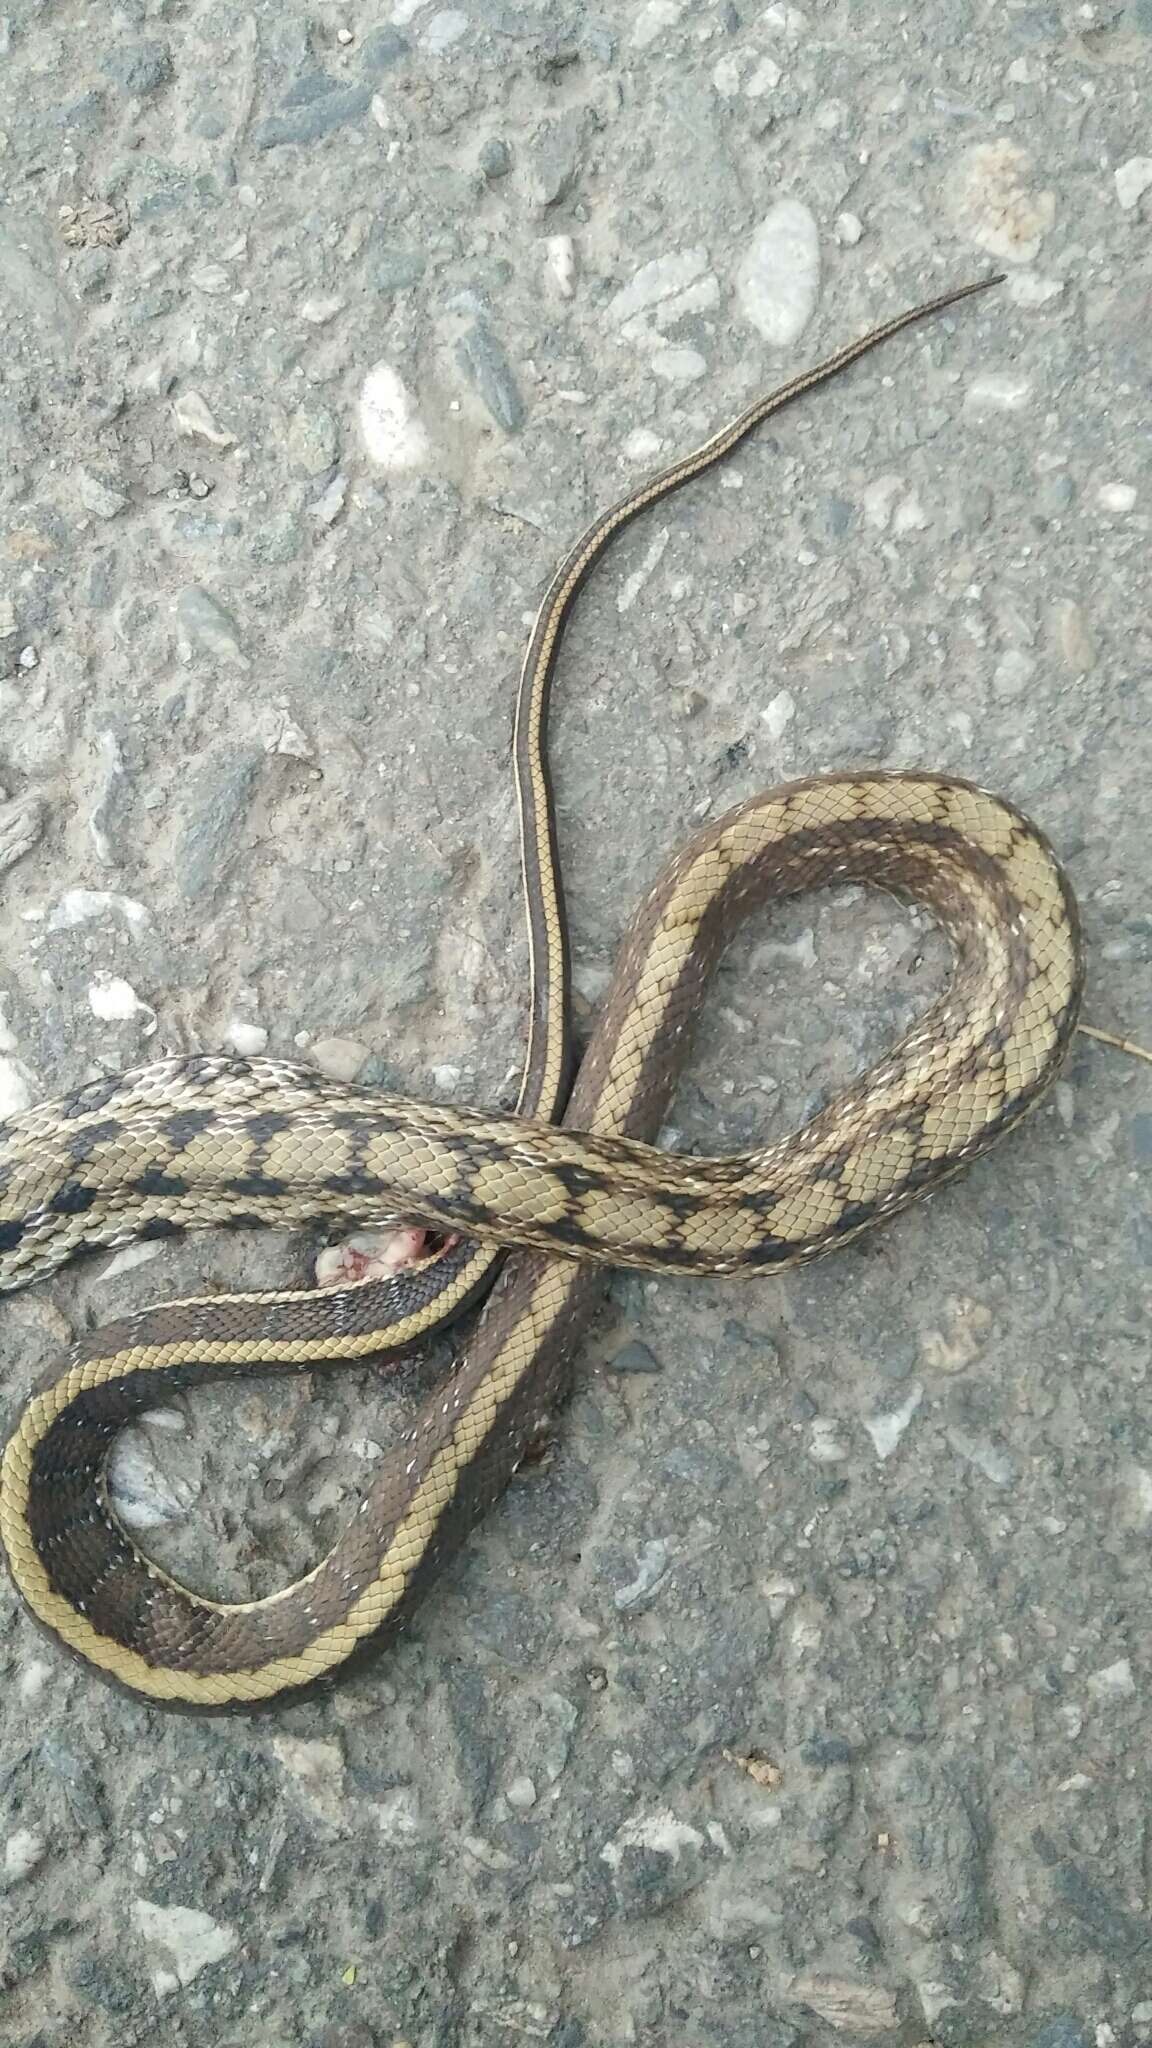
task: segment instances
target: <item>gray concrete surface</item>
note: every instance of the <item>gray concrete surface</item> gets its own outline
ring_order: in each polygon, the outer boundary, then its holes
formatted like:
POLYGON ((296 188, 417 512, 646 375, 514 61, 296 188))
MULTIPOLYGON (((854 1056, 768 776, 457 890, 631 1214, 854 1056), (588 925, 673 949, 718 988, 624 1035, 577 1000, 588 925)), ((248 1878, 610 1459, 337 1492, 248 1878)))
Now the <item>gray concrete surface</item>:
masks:
MULTIPOLYGON (((1086 915, 1094 1020, 1148 1035, 1152 971, 1147 885, 1152 6, 964 0, 546 6, 127 0, 109 9, 11 0, 0 26, 1 711, 5 1104, 169 1051, 258 1041, 423 1095, 498 1100, 519 1057, 524 1019, 508 714, 524 627, 555 557, 597 508, 770 385, 892 311, 995 264, 1010 283, 872 360, 626 536, 584 600, 565 654, 555 742, 582 1015, 596 1002, 629 904, 691 821, 785 775, 856 764, 940 766, 998 787, 1039 818, 1069 863, 1086 915)), ((171 1721, 123 1702, 53 1651, 0 1592, 0 2037, 14 2048, 171 2042, 194 2048, 505 2048, 722 2048, 1125 2048, 1152 2039, 1149 1589, 1152 1453, 1147 1347, 1152 1076, 1082 1040, 1053 1105, 946 1195, 824 1266, 756 1286, 614 1280, 550 1460, 516 1483, 390 1655, 328 1698, 258 1722, 171 1721)), ((159 1556, 218 1594, 270 1591, 329 1541, 435 1360, 403 1373, 203 1394, 126 1445, 117 1482, 159 1556)), ((853 1072, 939 984, 940 948, 909 913, 862 895, 805 901, 749 930, 721 974, 675 1119, 680 1143, 741 1148, 853 1072)), ((4 1393, 14 1397, 71 1329, 153 1296, 304 1275, 309 1247, 249 1236, 81 1270, 3 1305, 4 1393)))

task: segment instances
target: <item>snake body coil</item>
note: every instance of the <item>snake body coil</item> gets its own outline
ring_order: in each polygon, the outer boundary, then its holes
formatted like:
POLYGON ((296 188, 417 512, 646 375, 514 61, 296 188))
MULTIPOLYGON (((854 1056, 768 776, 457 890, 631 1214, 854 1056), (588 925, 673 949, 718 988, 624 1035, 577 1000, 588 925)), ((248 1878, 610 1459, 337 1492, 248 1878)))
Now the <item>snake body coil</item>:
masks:
POLYGON ((694 836, 639 908, 567 1105, 567 953, 545 749, 547 702, 561 631, 580 584, 615 532, 639 512, 720 460, 767 416, 910 323, 984 287, 977 284, 899 316, 752 407, 704 446, 598 519, 561 565, 543 601, 520 678, 515 749, 532 975, 529 1051, 515 1115, 422 1105, 339 1085, 287 1063, 206 1057, 164 1061, 14 1117, 0 1132, 0 1287, 22 1287, 85 1248, 239 1219, 282 1225, 338 1214, 366 1221, 403 1214, 466 1236, 429 1265, 343 1292, 282 1292, 166 1303, 81 1336, 20 1410, 0 1468, 0 1534, 17 1588, 35 1619, 102 1674, 153 1702, 211 1711, 267 1702, 329 1676, 400 1623, 428 1576, 505 1485, 563 1387, 605 1263, 684 1273, 748 1274, 816 1258, 943 1182, 1027 1113, 1055 1076, 1075 1025, 1083 977, 1077 914, 1067 882, 1043 836, 1011 805, 951 777, 863 772, 802 780, 752 799, 694 836), (138 1551, 109 1507, 103 1472, 111 1438, 132 1417, 182 1387, 225 1374, 310 1369, 392 1354, 439 1327, 492 1284, 504 1246, 521 1248, 498 1281, 463 1360, 381 1465, 368 1495, 328 1556, 307 1576, 270 1599, 216 1604, 181 1587, 138 1551), (653 1150, 709 976, 732 931, 753 909, 804 888, 852 879, 923 904, 951 937, 955 968, 949 990, 882 1061, 797 1132, 744 1158, 698 1160, 653 1150))

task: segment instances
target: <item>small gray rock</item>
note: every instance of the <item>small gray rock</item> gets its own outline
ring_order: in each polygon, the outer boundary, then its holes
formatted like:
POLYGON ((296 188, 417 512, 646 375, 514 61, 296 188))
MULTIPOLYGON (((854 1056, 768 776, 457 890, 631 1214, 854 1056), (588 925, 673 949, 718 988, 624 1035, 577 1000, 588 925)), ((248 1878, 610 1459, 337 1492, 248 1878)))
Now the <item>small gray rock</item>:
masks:
POLYGON ((336 465, 339 449, 338 427, 333 415, 325 408, 302 407, 293 414, 289 422, 285 442, 285 451, 292 468, 309 476, 319 476, 336 465))
POLYGON ((190 586, 182 592, 177 604, 177 618, 189 650, 198 649, 233 667, 247 670, 249 663, 241 648, 235 623, 227 611, 209 592, 198 586, 190 586))
POLYGON ((0 873, 9 869, 29 851, 42 836, 46 814, 42 801, 37 796, 27 795, 0 805, 0 873))
POLYGON ((253 141, 256 148, 265 150, 277 147, 306 145, 322 139, 341 127, 362 117, 368 110, 372 97, 372 86, 364 85, 330 91, 308 104, 269 117, 257 124, 253 132, 253 141))
POLYGON ((359 45, 359 54, 361 70, 373 77, 392 66, 409 53, 409 42, 397 28, 386 24, 373 29, 365 35, 359 45))
POLYGON ((129 501, 127 497, 90 471, 82 468, 76 472, 76 482, 77 494, 84 508, 94 516, 105 521, 112 519, 125 509, 129 501))
POLYGON ((143 98, 157 91, 169 81, 172 75, 172 62, 168 46, 161 41, 144 41, 126 45, 115 51, 106 59, 102 67, 105 75, 128 97, 143 98))
POLYGON ((388 294, 412 287, 419 283, 424 274, 425 258, 417 252, 397 248, 384 250, 377 260, 373 280, 376 290, 382 294, 388 294))
POLYGON ((207 757, 187 788, 178 837, 175 870, 180 892, 188 902, 211 897, 223 880, 235 847, 237 834, 251 802, 263 756, 244 749, 221 746, 207 757))
POLYGON ((646 1344, 634 1339, 622 1347, 609 1362, 609 1370, 624 1374, 658 1374, 663 1371, 663 1366, 646 1344))
POLYGON ((509 433, 517 432, 525 419, 523 403, 505 354, 486 322, 478 320, 462 338, 457 351, 458 361, 496 423, 509 433))
POLYGON ((494 182, 504 177, 510 172, 512 163, 511 153, 506 142, 499 138, 490 138, 485 144, 480 154, 479 163, 482 174, 490 182, 494 182))
POLYGON ((1044 2022, 1032 2038, 1032 2048, 1091 2048, 1091 2038, 1085 2026, 1073 2016, 1068 2014, 1059 2014, 1044 2022))

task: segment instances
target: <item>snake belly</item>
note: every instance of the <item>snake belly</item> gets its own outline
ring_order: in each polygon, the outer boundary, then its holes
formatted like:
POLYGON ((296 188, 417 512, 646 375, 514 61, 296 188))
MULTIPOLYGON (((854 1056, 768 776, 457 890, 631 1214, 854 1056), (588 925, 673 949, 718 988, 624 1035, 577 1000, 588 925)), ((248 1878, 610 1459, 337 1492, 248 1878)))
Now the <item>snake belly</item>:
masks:
POLYGON ((422 1104, 332 1083, 288 1063, 207 1058, 158 1062, 11 1119, 0 1134, 0 1286, 21 1287, 86 1247, 231 1220, 284 1224, 322 1216, 409 1216, 464 1236, 441 1259, 396 1279, 330 1294, 294 1291, 166 1302, 80 1336, 20 1409, 0 1466, 0 1536, 18 1592, 36 1621, 104 1677, 155 1703, 210 1712, 268 1704, 333 1675, 400 1626, 430 1575, 502 1490, 564 1388, 605 1265, 744 1276, 816 1259, 940 1185, 1028 1112, 1055 1078, 1075 1026, 1084 976, 1077 913, 1070 887, 1043 835, 1012 805, 953 777, 865 772, 805 779, 753 798, 702 830, 676 854, 637 911, 560 1125, 551 1120, 565 1087, 567 954, 543 743, 548 691, 563 621, 588 568, 623 521, 719 459, 765 416, 930 308, 901 316, 772 397, 591 527, 553 579, 528 650, 518 701, 517 761, 533 975, 529 1055, 516 1114, 422 1104), (503 1246, 520 1250, 499 1276, 465 1355, 380 1465, 368 1494, 328 1555, 304 1578, 265 1600, 217 1603, 184 1588, 139 1551, 110 1508, 104 1472, 111 1438, 135 1415, 206 1377, 320 1368, 391 1354, 442 1323, 492 1281, 503 1246), (712 970, 735 929, 752 912, 801 890, 849 880, 877 887, 926 908, 951 939, 954 974, 945 993, 882 1059, 797 1132, 740 1158, 688 1159, 654 1149, 712 970))

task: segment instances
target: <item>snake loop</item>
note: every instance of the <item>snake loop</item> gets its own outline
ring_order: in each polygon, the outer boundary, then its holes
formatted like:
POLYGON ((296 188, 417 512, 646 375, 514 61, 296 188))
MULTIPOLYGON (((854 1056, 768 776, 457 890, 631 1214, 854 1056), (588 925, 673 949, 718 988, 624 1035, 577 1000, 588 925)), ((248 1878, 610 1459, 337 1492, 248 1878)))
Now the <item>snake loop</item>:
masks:
POLYGON ((0 1466, 0 1536, 18 1591, 35 1620, 100 1674, 154 1703, 211 1711, 271 1702, 333 1674, 400 1624, 429 1575, 504 1487, 566 1379, 605 1264, 684 1273, 752 1274, 815 1259, 938 1186, 1024 1116, 1054 1079, 1076 1024, 1083 974, 1076 904, 1050 846, 1012 805, 948 776, 862 772, 806 779, 752 798, 687 842, 639 907, 569 1098, 568 953, 545 746, 548 700, 561 633, 580 585, 615 533, 636 515, 720 461, 764 420, 911 323, 985 288, 982 281, 898 316, 752 406, 705 444, 599 517, 559 566, 541 605, 520 677, 514 749, 532 976, 528 1053, 515 1114, 430 1106, 334 1084, 287 1062, 209 1057, 162 1061, 12 1118, 0 1132, 0 1289, 26 1286, 83 1249, 238 1219, 282 1226, 338 1212, 365 1222, 401 1213, 461 1235, 440 1258, 390 1279, 332 1293, 287 1291, 167 1302, 80 1336, 20 1409, 0 1466), (134 1415, 205 1377, 321 1368, 394 1353, 441 1326, 490 1287, 491 1297, 464 1357, 380 1466, 365 1500, 328 1555, 302 1579, 266 1600, 215 1603, 184 1588, 141 1554, 110 1508, 104 1474, 110 1439, 134 1415), (955 971, 946 993, 882 1060, 798 1131, 740 1159, 681 1158, 653 1149, 712 968, 735 928, 754 909, 801 889, 847 880, 869 883, 927 907, 951 937, 955 971), (496 1276, 506 1246, 518 1255, 496 1276))

